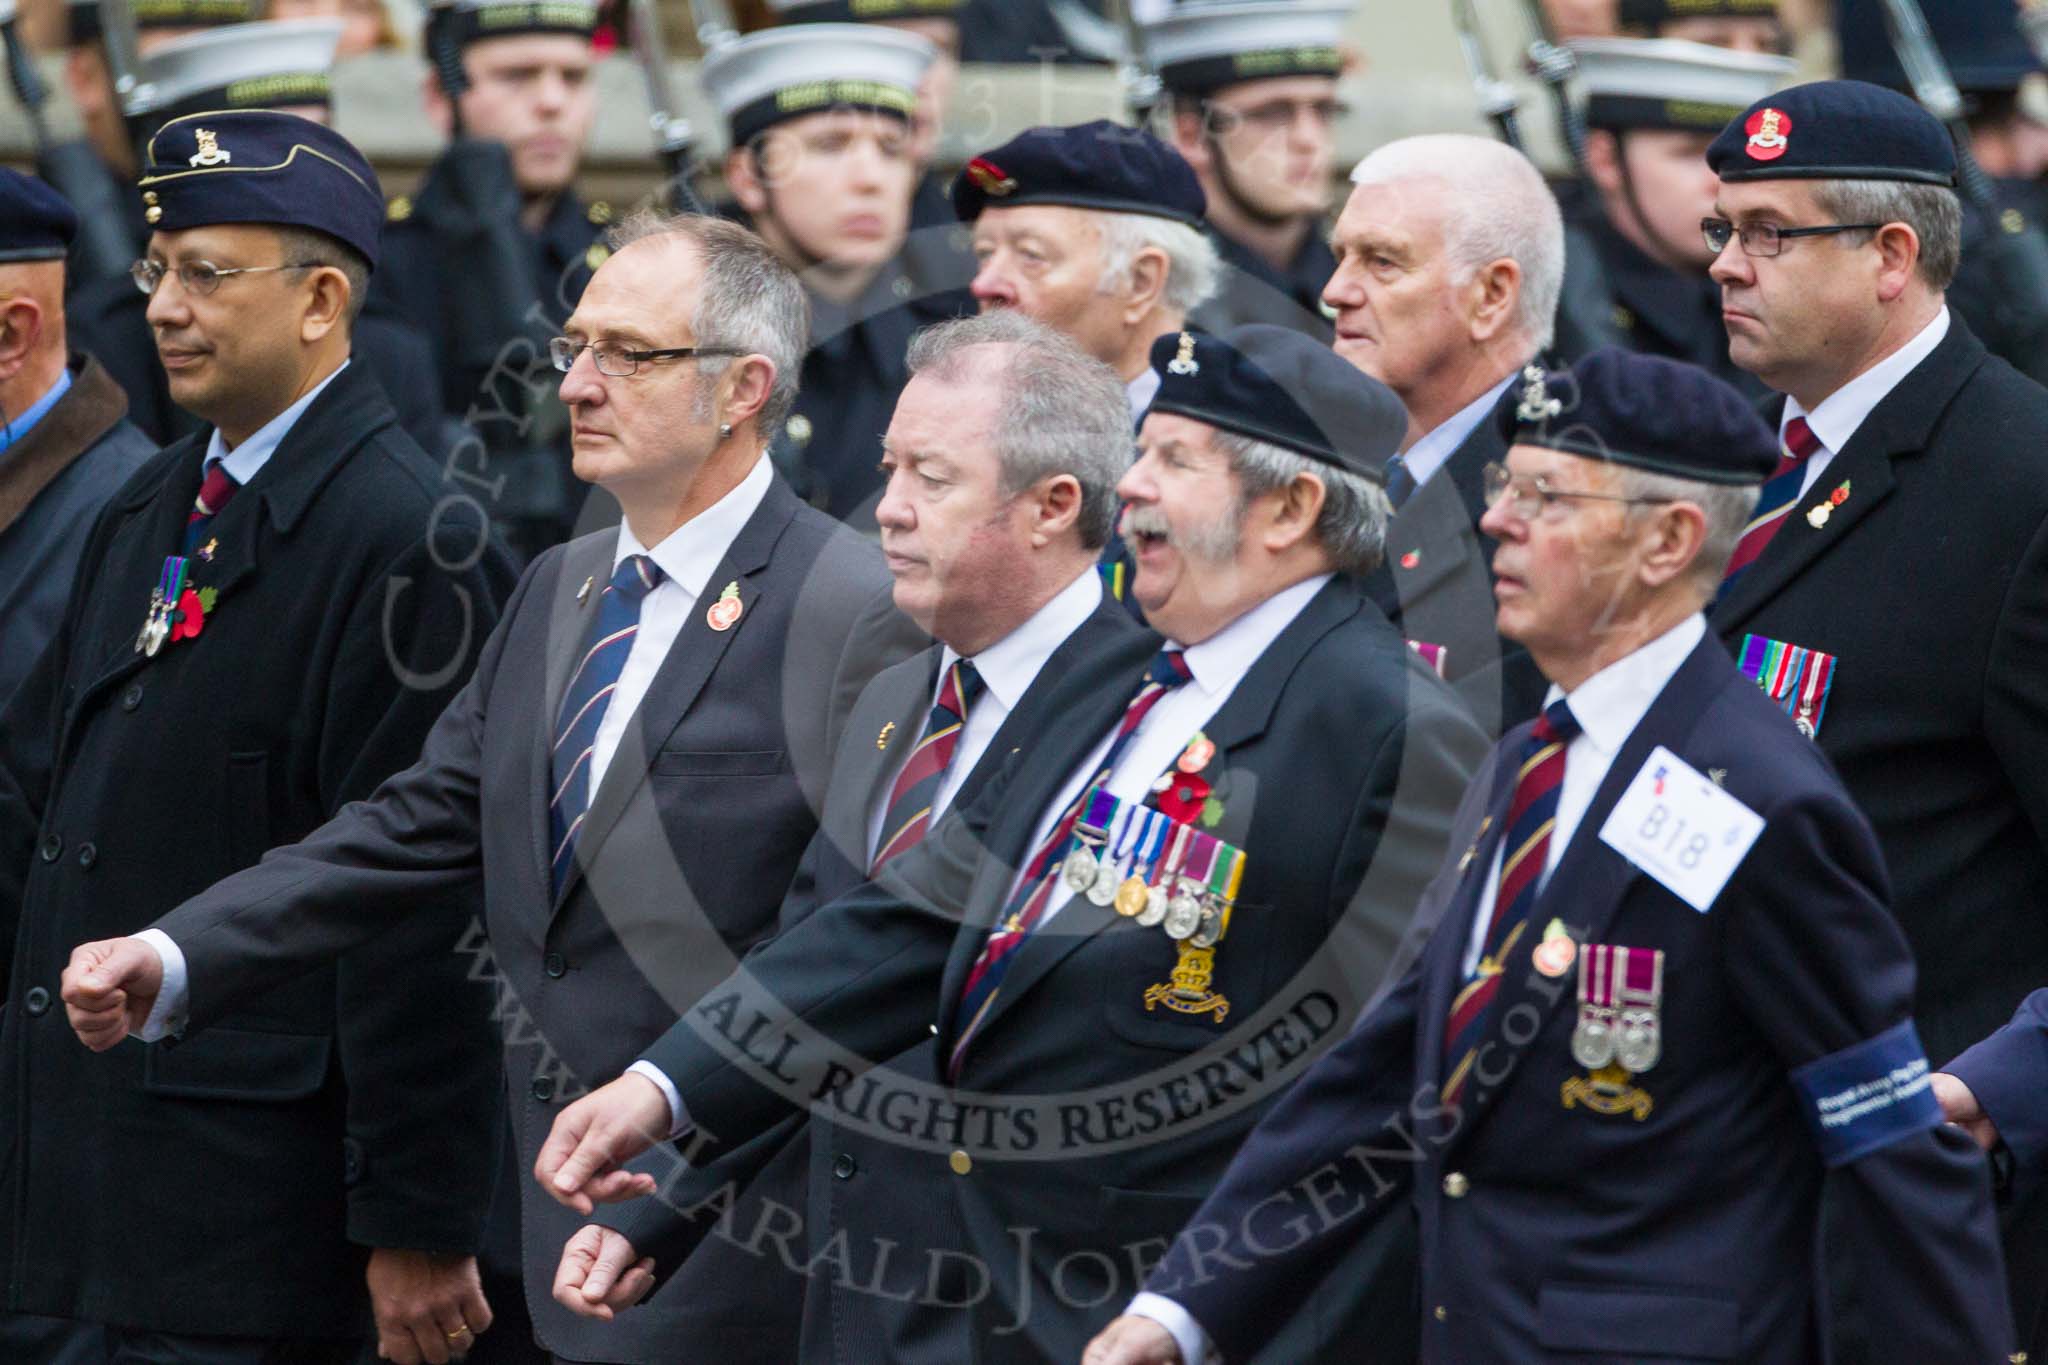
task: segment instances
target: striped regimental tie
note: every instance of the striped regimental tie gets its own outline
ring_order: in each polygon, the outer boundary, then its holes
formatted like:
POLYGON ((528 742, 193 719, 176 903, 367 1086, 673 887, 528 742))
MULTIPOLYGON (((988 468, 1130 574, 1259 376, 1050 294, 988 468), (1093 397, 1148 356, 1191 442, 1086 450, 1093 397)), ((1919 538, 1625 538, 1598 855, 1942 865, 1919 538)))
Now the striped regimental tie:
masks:
POLYGON ((960 660, 947 669, 921 739, 894 782, 882 826, 882 835, 870 867, 871 876, 887 862, 921 842, 928 828, 933 806, 944 782, 960 740, 967 713, 981 695, 986 685, 971 662, 960 660))
POLYGON ((219 462, 206 469, 185 528, 181 553, 188 557, 193 554, 212 519, 222 511, 239 490, 241 486, 219 462))
POLYGON ((1193 676, 1179 649, 1165 649, 1156 657, 1127 709, 1094 778, 1086 783, 1030 859, 1000 922, 989 934, 969 973, 955 1016, 963 1022, 947 1063, 949 1079, 956 1079, 967 1050, 994 1001, 1017 948, 1028 938, 1044 915, 1063 862, 1062 857, 1090 790, 1108 780, 1146 715, 1170 691, 1188 682, 1193 676))
POLYGON ((577 839, 590 803, 590 767, 596 737, 631 649, 645 596, 663 581, 663 571, 646 555, 631 555, 619 564, 600 599, 593 635, 566 687, 557 721, 551 759, 552 789, 550 808, 553 889, 559 894, 575 857, 577 839))
POLYGON ((1804 417, 1794 417, 1785 428, 1780 460, 1772 475, 1761 488, 1755 513, 1741 535, 1723 578, 1722 593, 1757 559, 1799 499, 1808 459, 1822 447, 1804 417))
POLYGON ((1582 729, 1563 699, 1544 709, 1528 737, 1503 828, 1499 883, 1480 961, 1454 999, 1445 1030, 1445 1057, 1451 1067, 1441 1094, 1445 1104, 1456 1104, 1484 1037, 1485 1014, 1499 988, 1504 964, 1522 937, 1545 876, 1569 742, 1582 729))

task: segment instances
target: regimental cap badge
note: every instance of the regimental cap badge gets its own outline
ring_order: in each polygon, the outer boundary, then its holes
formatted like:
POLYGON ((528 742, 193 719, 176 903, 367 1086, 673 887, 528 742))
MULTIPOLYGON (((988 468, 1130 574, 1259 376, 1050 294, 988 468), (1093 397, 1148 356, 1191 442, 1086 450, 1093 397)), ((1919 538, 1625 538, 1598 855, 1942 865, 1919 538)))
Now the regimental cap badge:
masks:
POLYGON ((1772 161, 1784 155, 1788 145, 1788 135, 1792 125, 1790 117, 1779 109, 1768 107, 1754 112, 1744 125, 1747 135, 1746 154, 1755 161, 1772 161))
POLYGON ((1517 411, 1517 419, 1524 424, 1541 424, 1562 413, 1563 403, 1550 393, 1545 372, 1540 366, 1532 363, 1524 368, 1522 392, 1517 411))
POLYGON ((1194 358, 1196 340, 1193 334, 1185 331, 1180 334, 1178 352, 1175 358, 1168 363, 1168 371, 1177 376, 1192 376, 1198 374, 1200 370, 1199 362, 1194 358))
POLYGON ((189 164, 194 167, 208 167, 231 164, 231 154, 218 146, 216 132, 205 128, 195 128, 194 133, 197 150, 189 159, 189 164))
POLYGON ((965 173, 978 189, 993 197, 1006 197, 1019 189, 1018 181, 1004 172, 994 163, 983 157, 976 157, 965 166, 965 173))

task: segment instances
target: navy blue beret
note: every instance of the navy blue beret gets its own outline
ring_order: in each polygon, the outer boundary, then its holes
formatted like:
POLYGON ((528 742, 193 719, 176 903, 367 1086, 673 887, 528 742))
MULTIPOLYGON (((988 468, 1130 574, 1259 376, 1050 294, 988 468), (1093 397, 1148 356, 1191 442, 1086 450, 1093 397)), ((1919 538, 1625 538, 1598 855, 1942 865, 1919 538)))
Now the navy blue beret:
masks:
POLYGON ((1777 439, 1741 392, 1697 367, 1670 359, 1605 348, 1591 353, 1570 370, 1548 373, 1531 366, 1516 383, 1520 401, 1500 409, 1501 429, 1510 443, 1538 446, 1689 480, 1726 485, 1759 484, 1771 476, 1780 458, 1777 439))
POLYGON ((1334 465, 1379 484, 1384 482, 1386 460, 1398 450, 1408 428, 1408 412, 1390 389, 1337 356, 1330 348, 1290 328, 1256 323, 1238 328, 1223 338, 1196 332, 1168 333, 1153 344, 1150 362, 1162 381, 1149 411, 1178 414, 1334 465))
POLYGON ((1104 119, 1080 125, 1030 128, 1003 145, 971 160, 953 184, 952 201, 958 218, 972 223, 984 208, 1050 204, 1157 216, 1199 227, 1206 214, 1206 198, 1192 168, 1180 154, 1151 133, 1104 119))
POLYGON ((379 182, 364 156, 338 132, 298 116, 267 110, 238 110, 188 115, 166 122, 147 143, 140 185, 146 222, 153 230, 170 231, 219 224, 261 224, 314 229, 342 241, 375 265, 385 209, 379 182))
POLYGON ((1908 96, 1860 81, 1835 80, 1807 83, 1770 94, 1731 121, 1708 148, 1707 162, 1723 182, 1808 178, 1835 178, 1903 181, 1953 187, 1956 181, 1956 156, 1948 129, 1908 96))
POLYGON ((8 168, 0 168, 0 263, 62 259, 66 254, 78 228, 77 216, 69 203, 44 181, 8 168))
MULTIPOLYGON (((1929 32, 1957 87, 1966 92, 2015 91, 2039 65, 2008 0, 1941 0, 1922 5, 1929 32)), ((1882 0, 1835 0, 1834 28, 1839 40, 1839 65, 1842 75, 1900 89, 1908 88, 1908 80, 1889 41, 1882 0)))

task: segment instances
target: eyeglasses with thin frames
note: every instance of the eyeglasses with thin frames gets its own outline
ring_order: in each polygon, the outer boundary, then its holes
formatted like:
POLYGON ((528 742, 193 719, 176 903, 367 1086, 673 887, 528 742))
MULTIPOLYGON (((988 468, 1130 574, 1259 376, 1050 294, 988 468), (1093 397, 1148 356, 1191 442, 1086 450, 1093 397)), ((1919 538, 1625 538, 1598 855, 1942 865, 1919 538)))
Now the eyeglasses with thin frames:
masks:
POLYGON ((1500 463, 1486 463, 1482 471, 1485 506, 1495 506, 1504 495, 1510 497, 1510 510, 1519 520, 1530 521, 1547 511, 1560 499, 1605 501, 1629 505, 1669 505, 1674 499, 1635 497, 1553 488, 1543 475, 1518 476, 1500 463))
POLYGON ((1707 216, 1699 223, 1707 246, 1718 257, 1732 239, 1739 238, 1745 255, 1766 258, 1779 256, 1787 240, 1857 231, 1873 231, 1885 226, 1879 223, 1841 224, 1786 228, 1767 222, 1747 223, 1739 226, 1725 219, 1707 216))
POLYGON ((647 349, 632 349, 606 343, 590 343, 559 336, 550 340, 548 349, 551 363, 556 370, 566 374, 572 369, 578 355, 588 349, 599 373, 609 377, 631 377, 643 363, 704 357, 734 357, 750 353, 739 349, 727 347, 690 347, 647 349))
POLYGON ((182 289, 201 296, 214 294, 223 278, 237 275, 317 268, 322 262, 301 262, 267 266, 222 268, 207 260, 187 261, 173 268, 160 261, 142 259, 134 262, 128 271, 137 289, 146 296, 153 296, 165 275, 176 274, 182 289))

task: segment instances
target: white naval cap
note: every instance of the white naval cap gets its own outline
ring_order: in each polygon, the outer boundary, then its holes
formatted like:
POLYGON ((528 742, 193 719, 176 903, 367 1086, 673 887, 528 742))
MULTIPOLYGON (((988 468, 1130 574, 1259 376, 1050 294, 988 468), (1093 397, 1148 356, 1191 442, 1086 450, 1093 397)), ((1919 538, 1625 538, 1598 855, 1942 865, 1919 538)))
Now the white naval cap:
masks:
POLYGON ((1224 3, 1202 2, 1181 4, 1141 26, 1147 62, 1167 89, 1188 94, 1206 94, 1227 85, 1249 80, 1298 75, 1339 75, 1343 62, 1340 44, 1346 24, 1357 7, 1348 0, 1234 0, 1224 3))
POLYGON ((938 50, 927 40, 912 34, 871 24, 800 24, 755 32, 707 53, 700 69, 701 86, 728 124, 733 144, 742 145, 778 122, 838 107, 876 110, 909 119, 916 108, 917 91, 938 50))
POLYGON ((330 74, 345 24, 340 19, 296 19, 245 23, 204 30, 168 40, 141 58, 137 92, 127 112, 163 121, 191 112, 330 104, 330 74))
POLYGON ((1687 41, 1666 39, 1597 38, 1570 42, 1587 98, 1587 122, 1590 127, 1612 129, 1658 129, 1718 133, 1737 115, 1787 82, 1798 66, 1794 59, 1774 55, 1743 53, 1687 41))

